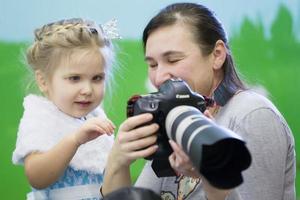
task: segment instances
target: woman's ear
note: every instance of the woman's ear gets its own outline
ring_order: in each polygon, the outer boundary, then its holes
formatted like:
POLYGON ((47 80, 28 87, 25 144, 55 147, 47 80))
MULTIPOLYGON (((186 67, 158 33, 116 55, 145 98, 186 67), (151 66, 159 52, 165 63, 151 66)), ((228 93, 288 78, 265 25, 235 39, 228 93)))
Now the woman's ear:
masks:
POLYGON ((35 73, 35 78, 38 86, 40 90, 43 94, 46 94, 47 92, 47 84, 44 73, 40 70, 36 70, 35 73))
POLYGON ((214 61, 213 69, 214 68, 216 70, 221 69, 225 61, 227 54, 227 50, 225 44, 222 40, 218 40, 215 45, 215 47, 213 51, 214 61))

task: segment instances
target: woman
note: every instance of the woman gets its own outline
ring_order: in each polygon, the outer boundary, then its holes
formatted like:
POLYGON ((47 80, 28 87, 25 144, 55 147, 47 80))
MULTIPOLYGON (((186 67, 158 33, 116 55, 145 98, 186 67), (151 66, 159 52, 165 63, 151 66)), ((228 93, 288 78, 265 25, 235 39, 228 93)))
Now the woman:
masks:
MULTIPOLYGON (((146 164, 135 185, 151 189, 161 195, 162 199, 242 199, 246 200, 261 199, 295 199, 295 161, 294 140, 291 132, 285 120, 272 103, 264 97, 246 88, 238 76, 233 62, 225 32, 221 24, 216 18, 212 11, 202 5, 190 3, 177 3, 166 7, 162 10, 149 22, 144 31, 143 36, 145 59, 148 64, 148 75, 153 85, 158 88, 165 80, 172 78, 180 78, 186 81, 193 90, 203 95, 214 98, 216 105, 212 108, 206 111, 206 115, 214 118, 217 123, 232 130, 244 138, 252 156, 252 165, 244 172, 244 183, 240 186, 233 190, 222 190, 213 187, 195 171, 188 157, 175 142, 169 141, 174 151, 169 158, 170 165, 180 175, 172 177, 157 178, 150 166, 150 161, 146 164)), ((157 150, 155 133, 158 129, 157 123, 144 126, 139 126, 152 120, 151 114, 143 114, 126 119, 120 127, 118 135, 110 155, 106 169, 102 191, 104 195, 119 188, 131 185, 129 167, 133 160, 151 155, 157 150)))

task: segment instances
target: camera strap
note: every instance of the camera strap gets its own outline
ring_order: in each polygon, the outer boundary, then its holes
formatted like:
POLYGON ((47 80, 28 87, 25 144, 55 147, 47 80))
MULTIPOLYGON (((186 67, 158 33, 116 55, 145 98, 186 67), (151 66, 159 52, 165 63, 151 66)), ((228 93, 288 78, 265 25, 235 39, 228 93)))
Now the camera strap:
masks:
POLYGON ((237 86, 231 85, 232 87, 226 85, 225 80, 224 78, 222 81, 215 90, 213 94, 213 98, 217 105, 224 106, 229 100, 238 90, 237 86))

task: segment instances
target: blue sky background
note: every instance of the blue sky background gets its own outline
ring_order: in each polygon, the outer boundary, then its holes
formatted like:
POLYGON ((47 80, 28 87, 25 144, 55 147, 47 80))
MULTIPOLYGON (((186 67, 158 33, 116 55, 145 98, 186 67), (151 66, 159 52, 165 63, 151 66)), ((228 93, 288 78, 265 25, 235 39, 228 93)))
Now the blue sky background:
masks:
MULTIPOLYGON (((175 0, 108 0, 54 0, 0 0, 0 40, 11 41, 25 41, 32 40, 33 36, 33 30, 41 25, 64 18, 81 17, 88 18, 96 21, 102 23, 114 17, 118 19, 119 29, 123 38, 132 39, 140 39, 143 29, 148 21, 158 10, 171 3, 178 2, 182 2, 175 0)), ((265 26, 267 34, 273 20, 276 15, 279 5, 283 4, 287 6, 295 19, 294 24, 294 30, 299 37, 300 27, 300 0, 265 0, 261 1, 229 0, 206 0, 198 1, 194 0, 188 2, 197 2, 205 5, 214 10, 222 22, 229 35, 238 29, 242 19, 246 16, 255 21, 261 20, 265 26)))

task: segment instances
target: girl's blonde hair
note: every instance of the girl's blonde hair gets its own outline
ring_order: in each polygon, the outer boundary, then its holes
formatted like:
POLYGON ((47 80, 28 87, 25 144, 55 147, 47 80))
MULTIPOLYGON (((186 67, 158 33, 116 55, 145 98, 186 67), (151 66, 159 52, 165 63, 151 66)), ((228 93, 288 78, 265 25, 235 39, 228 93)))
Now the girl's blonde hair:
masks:
POLYGON ((113 46, 109 38, 106 37, 101 26, 92 21, 86 20, 79 18, 74 18, 70 19, 62 20, 45 25, 35 30, 35 36, 34 43, 26 50, 26 60, 32 72, 39 70, 47 76, 45 77, 50 77, 55 68, 56 64, 64 57, 69 54, 75 49, 98 49, 104 60, 104 68, 107 75, 107 79, 111 79, 112 74, 111 70, 114 58, 113 46))

